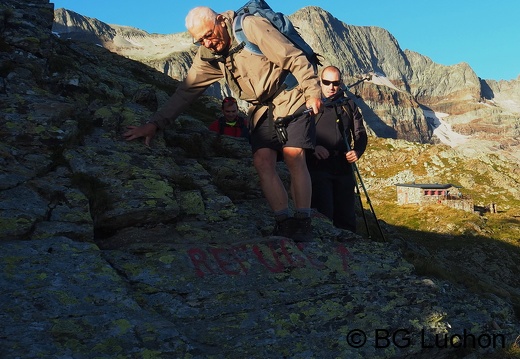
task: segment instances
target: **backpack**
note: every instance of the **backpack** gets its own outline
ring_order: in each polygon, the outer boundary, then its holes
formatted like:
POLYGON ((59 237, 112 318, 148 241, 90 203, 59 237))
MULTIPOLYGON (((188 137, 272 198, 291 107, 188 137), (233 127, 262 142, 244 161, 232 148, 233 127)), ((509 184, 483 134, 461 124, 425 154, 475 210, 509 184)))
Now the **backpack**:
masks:
MULTIPOLYGON (((242 21, 244 17, 250 15, 261 16, 269 20, 274 27, 278 29, 281 33, 306 55, 307 59, 313 66, 315 74, 317 74, 317 65, 322 66, 320 59, 321 55, 315 53, 308 43, 301 37, 287 16, 279 12, 274 12, 268 4, 263 0, 250 0, 236 12, 236 17, 233 26, 233 34, 239 43, 244 43, 246 49, 258 55, 263 55, 258 46, 248 40, 242 28, 242 21)), ((297 80, 290 72, 285 78, 284 83, 288 89, 297 85, 297 80)))

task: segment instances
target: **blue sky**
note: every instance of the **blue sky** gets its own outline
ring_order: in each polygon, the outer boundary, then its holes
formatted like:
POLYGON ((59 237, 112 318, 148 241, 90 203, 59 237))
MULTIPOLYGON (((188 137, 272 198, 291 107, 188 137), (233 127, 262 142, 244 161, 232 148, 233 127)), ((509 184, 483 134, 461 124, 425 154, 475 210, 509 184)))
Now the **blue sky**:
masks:
MULTIPOLYGON (((484 79, 505 80, 516 79, 520 74, 520 0, 498 0, 494 2, 479 0, 469 2, 458 0, 438 0, 429 2, 418 0, 398 0, 394 1, 382 0, 355 1, 319 0, 265 0, 273 9, 290 15, 302 7, 312 5, 320 7, 347 24, 362 26, 377 26, 388 30, 398 41, 402 49, 409 49, 431 58, 434 62, 445 65, 450 65, 465 62, 471 66, 478 76, 484 79)), ((240 8, 247 0, 212 1, 138 0, 51 0, 55 5, 55 9, 64 8, 74 11, 82 15, 95 18, 109 24, 125 25, 135 27, 151 33, 169 34, 186 31, 184 24, 184 19, 188 11, 193 7, 201 5, 211 7, 218 12, 240 8)))

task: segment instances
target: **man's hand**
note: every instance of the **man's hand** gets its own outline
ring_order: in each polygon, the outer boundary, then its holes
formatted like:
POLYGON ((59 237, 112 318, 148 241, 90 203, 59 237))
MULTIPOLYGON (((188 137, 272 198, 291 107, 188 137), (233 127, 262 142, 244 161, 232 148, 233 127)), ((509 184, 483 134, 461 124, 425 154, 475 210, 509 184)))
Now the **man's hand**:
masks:
POLYGON ((357 152, 354 150, 350 150, 352 151, 348 151, 345 155, 346 159, 349 163, 353 163, 357 161, 359 158, 357 152))
POLYGON ((309 98, 306 102, 306 108, 308 109, 312 109, 312 114, 317 115, 320 111, 322 103, 321 99, 317 98, 309 98))
POLYGON ((326 159, 328 158, 330 154, 328 150, 325 147, 318 145, 315 148, 314 152, 314 156, 321 160, 322 159, 326 159))
POLYGON ((127 141, 136 139, 141 137, 145 137, 145 146, 149 146, 152 139, 154 137, 157 130, 157 126, 152 123, 147 123, 139 127, 135 126, 127 126, 127 131, 122 135, 127 141))

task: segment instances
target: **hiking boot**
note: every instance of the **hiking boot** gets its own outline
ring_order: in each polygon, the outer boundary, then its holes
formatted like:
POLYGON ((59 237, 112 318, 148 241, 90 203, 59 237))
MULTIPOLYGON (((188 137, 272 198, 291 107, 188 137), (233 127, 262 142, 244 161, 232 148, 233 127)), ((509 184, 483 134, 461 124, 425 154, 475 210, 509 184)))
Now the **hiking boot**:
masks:
POLYGON ((295 242, 309 242, 313 240, 313 234, 312 230, 311 217, 305 217, 303 218, 293 218, 293 228, 294 230, 291 237, 295 242))
POLYGON ((275 236, 280 236, 288 238, 291 238, 295 231, 295 228, 294 223, 295 219, 291 217, 288 217, 284 219, 279 221, 276 221, 275 224, 272 235, 275 236))

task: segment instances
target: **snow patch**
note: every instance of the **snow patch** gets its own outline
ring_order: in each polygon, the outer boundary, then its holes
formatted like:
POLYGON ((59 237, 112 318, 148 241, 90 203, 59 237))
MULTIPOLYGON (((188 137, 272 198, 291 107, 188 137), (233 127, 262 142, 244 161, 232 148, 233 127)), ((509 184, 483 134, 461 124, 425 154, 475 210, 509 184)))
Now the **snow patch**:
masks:
POLYGON ((469 136, 463 135, 456 132, 452 130, 451 125, 442 119, 450 115, 449 114, 431 111, 432 110, 422 110, 427 120, 428 125, 433 128, 433 135, 437 137, 443 143, 452 147, 456 147, 468 141, 469 136))
POLYGON ((387 77, 380 73, 372 72, 371 72, 367 75, 369 75, 369 79, 367 81, 377 85, 385 86, 393 89, 399 92, 402 92, 402 90, 398 89, 387 77))

